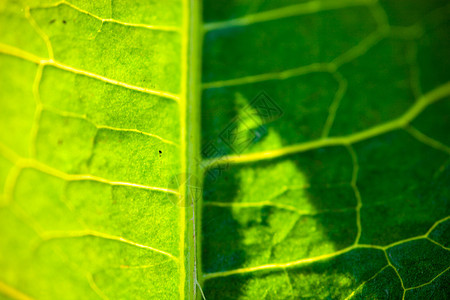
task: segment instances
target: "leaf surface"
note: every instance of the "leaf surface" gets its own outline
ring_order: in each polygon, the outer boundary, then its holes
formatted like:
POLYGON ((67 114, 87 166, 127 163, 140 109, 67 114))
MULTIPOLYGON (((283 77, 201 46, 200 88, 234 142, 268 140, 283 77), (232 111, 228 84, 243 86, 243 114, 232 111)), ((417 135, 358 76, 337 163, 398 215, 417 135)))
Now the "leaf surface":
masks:
POLYGON ((0 299, 176 299, 183 298, 230 299, 445 299, 449 281, 450 115, 449 6, 445 0, 422 1, 362 0, 203 1, 203 25, 200 21, 200 1, 155 1, 45 1, 4 1, 0 6, 0 270, 0 299))
POLYGON ((8 1, 0 4, 1 124, 1 179, 2 195, 0 248, 1 291, 12 298, 55 299, 175 299, 185 296, 184 232, 185 228, 184 206, 176 205, 180 190, 168 188, 168 182, 183 170, 184 153, 182 140, 183 114, 185 103, 183 71, 186 55, 184 50, 185 30, 183 21, 187 12, 181 1, 150 2, 145 1, 77 1, 69 2, 45 1, 8 1))
POLYGON ((448 244, 450 163, 449 117, 450 99, 448 44, 448 4, 444 1, 244 1, 219 2, 211 0, 204 4, 205 34, 203 52, 202 126, 204 143, 214 144, 216 151, 203 151, 210 167, 205 176, 202 221, 202 265, 204 273, 204 291, 207 299, 446 299, 450 261, 448 244), (255 109, 260 119, 252 122, 241 116, 255 109), (259 98, 262 91, 270 97, 269 106, 261 107, 259 98), (268 109, 275 113, 277 107, 283 111, 274 119, 267 120, 268 109))

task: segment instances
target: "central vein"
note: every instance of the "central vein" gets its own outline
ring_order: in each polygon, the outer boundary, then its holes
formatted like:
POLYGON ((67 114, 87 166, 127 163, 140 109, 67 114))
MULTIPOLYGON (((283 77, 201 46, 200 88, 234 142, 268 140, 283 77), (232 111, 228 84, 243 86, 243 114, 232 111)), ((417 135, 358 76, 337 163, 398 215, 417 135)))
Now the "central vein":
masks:
POLYGON ((181 95, 180 107, 181 129, 181 183, 180 192, 184 199, 181 204, 180 219, 181 224, 180 253, 180 299, 196 299, 196 286, 199 285, 198 278, 198 273, 201 268, 199 257, 200 251, 200 236, 197 231, 200 226, 200 215, 201 199, 193 198, 193 194, 202 196, 191 189, 199 188, 201 176, 200 172, 200 121, 201 51, 201 42, 202 38, 200 28, 201 23, 200 16, 200 0, 183 0, 182 66, 181 95))

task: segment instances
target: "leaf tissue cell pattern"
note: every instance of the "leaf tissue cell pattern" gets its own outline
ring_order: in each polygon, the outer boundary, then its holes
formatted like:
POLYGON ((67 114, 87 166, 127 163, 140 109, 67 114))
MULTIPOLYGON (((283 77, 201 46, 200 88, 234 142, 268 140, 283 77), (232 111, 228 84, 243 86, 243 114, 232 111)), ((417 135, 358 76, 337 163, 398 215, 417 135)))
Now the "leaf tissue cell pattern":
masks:
POLYGON ((167 194, 179 195, 180 191, 167 189, 168 178, 182 171, 182 111, 185 100, 183 77, 185 28, 184 20, 188 11, 182 1, 75 1, 3 1, 0 5, 0 127, 1 204, 0 213, 0 294, 4 297, 18 299, 184 299, 186 272, 184 254, 184 208, 173 205, 167 194))
POLYGON ((0 3, 0 299, 209 299, 444 299, 448 298, 450 221, 450 95, 449 24, 450 8, 448 1, 342 0, 223 1, 211 0, 198 0, 136 1, 33 0, 7 1, 0 3), (202 197, 192 205, 172 201, 188 194, 185 183, 173 190, 168 183, 181 173, 198 179, 217 168, 216 177, 204 176, 202 197), (282 112, 279 118, 254 120, 242 117, 260 93, 267 94, 282 112), (263 134, 236 154, 237 147, 219 138, 233 119, 237 128, 263 134), (213 143, 221 157, 199 157, 201 144, 213 143))
POLYGON ((202 131, 204 142, 214 141, 230 120, 241 114, 243 99, 249 102, 261 91, 267 92, 285 112, 281 118, 265 124, 266 136, 239 153, 218 139, 216 143, 225 156, 220 159, 205 156, 211 170, 226 164, 229 168, 216 180, 205 177, 202 210, 202 285, 206 299, 448 299, 450 256, 449 250, 450 144, 449 20, 448 1, 289 1, 208 1, 204 2, 204 27, 202 83, 202 131))

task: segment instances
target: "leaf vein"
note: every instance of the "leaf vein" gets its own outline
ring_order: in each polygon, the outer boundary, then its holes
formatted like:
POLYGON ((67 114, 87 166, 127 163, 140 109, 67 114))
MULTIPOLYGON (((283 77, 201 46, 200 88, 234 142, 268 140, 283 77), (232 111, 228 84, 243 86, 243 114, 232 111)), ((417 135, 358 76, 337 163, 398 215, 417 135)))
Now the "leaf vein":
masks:
POLYGON ((280 8, 248 15, 242 17, 224 21, 206 23, 202 26, 205 32, 224 29, 232 27, 242 26, 246 26, 257 23, 271 21, 289 17, 316 13, 321 11, 334 10, 357 6, 363 6, 372 4, 376 2, 375 0, 343 0, 341 1, 331 1, 324 3, 320 1, 312 1, 295 5, 288 6, 280 8))
POLYGON ((224 156, 219 159, 204 160, 204 165, 208 168, 224 164, 239 164, 252 162, 272 159, 289 155, 303 152, 324 147, 339 146, 344 146, 353 144, 365 140, 396 130, 401 129, 408 125, 419 114, 427 107, 433 103, 442 99, 450 95, 450 81, 422 96, 409 110, 404 113, 401 117, 359 132, 350 135, 344 136, 326 138, 293 145, 278 149, 268 151, 237 155, 232 155, 224 156))
POLYGON ((91 230, 80 230, 82 231, 54 232, 46 232, 41 235, 42 242, 47 242, 53 240, 71 238, 94 237, 123 243, 140 248, 150 250, 167 256, 173 260, 178 262, 178 258, 171 254, 165 251, 146 245, 141 244, 130 240, 123 237, 100 232, 91 230))
POLYGON ((40 58, 35 55, 8 45, 0 43, 0 52, 7 55, 14 56, 38 64, 46 65, 55 67, 75 74, 84 76, 92 78, 114 85, 145 93, 154 95, 173 100, 179 102, 180 96, 169 92, 151 89, 126 83, 84 70, 69 66, 59 62, 52 59, 48 59, 40 58))

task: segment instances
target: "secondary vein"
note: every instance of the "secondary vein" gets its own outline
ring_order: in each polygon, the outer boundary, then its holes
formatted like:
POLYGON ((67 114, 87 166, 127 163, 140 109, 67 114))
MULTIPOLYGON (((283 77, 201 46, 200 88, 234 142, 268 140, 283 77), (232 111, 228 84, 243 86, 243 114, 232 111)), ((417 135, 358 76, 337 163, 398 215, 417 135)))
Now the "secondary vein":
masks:
POLYGON ((413 106, 400 117, 391 121, 385 123, 347 136, 331 137, 307 142, 289 146, 279 149, 248 154, 234 155, 225 156, 219 159, 211 159, 204 161, 205 165, 209 168, 219 165, 228 164, 238 164, 266 160, 303 152, 324 147, 337 146, 344 146, 349 145, 381 135, 394 130, 404 128, 413 120, 427 107, 433 103, 446 97, 450 96, 450 81, 425 94, 421 97, 413 106))

